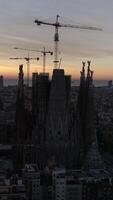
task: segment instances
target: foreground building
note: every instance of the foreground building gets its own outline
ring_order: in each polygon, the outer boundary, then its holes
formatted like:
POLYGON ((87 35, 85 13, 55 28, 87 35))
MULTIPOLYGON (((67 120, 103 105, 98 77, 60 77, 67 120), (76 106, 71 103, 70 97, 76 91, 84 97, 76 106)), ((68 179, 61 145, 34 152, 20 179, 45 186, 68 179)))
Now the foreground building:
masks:
POLYGON ((49 173, 48 175, 49 179, 48 183, 44 184, 44 181, 41 187, 41 191, 43 195, 41 196, 41 200, 47 199, 52 200, 101 200, 112 200, 113 198, 113 170, 111 169, 93 169, 85 170, 87 169, 75 170, 67 170, 64 168, 55 168, 50 175, 49 173))
POLYGON ((23 170, 23 182, 25 186, 26 194, 26 200, 35 200, 40 199, 41 194, 40 191, 41 187, 40 186, 40 173, 38 169, 37 165, 33 164, 26 164, 24 169, 23 170))
POLYGON ((26 199, 25 185, 21 182, 23 181, 17 178, 18 177, 13 176, 9 179, 6 179, 6 178, 2 176, 2 178, 0 175, 0 199, 3 200, 26 200, 26 199))

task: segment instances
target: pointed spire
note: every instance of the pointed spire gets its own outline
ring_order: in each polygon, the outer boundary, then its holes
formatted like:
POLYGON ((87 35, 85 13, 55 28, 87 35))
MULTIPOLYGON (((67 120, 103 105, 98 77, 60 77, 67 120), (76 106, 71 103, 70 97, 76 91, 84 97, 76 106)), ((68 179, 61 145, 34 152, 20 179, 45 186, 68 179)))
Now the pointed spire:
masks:
POLYGON ((23 92, 24 94, 23 90, 24 84, 23 75, 24 77, 23 69, 23 65, 21 65, 23 64, 19 65, 19 70, 18 83, 18 91, 19 99, 23 99, 23 92))
POLYGON ((81 73, 81 78, 85 78, 85 62, 82 62, 83 65, 81 73))
POLYGON ((82 69, 80 72, 81 73, 80 80, 80 85, 84 85, 85 77, 85 62, 82 62, 82 66, 83 64, 82 69))
POLYGON ((21 84, 23 80, 23 65, 21 65, 23 64, 19 65, 19 84, 21 84))
POLYGON ((88 65, 87 72, 87 77, 88 83, 92 83, 93 79, 93 75, 94 71, 92 71, 90 67, 91 63, 91 61, 87 61, 88 65))
POLYGON ((90 67, 91 61, 87 61, 88 65, 87 73, 87 77, 90 77, 90 70, 91 72, 90 67))
POLYGON ((17 142, 20 142, 22 137, 22 135, 24 135, 24 113, 25 115, 24 110, 25 112, 24 108, 25 110, 24 103, 24 93, 23 78, 23 65, 19 65, 19 69, 18 80, 17 97, 16 102, 16 119, 15 117, 16 122, 16 126, 17 136, 16 134, 17 140, 16 138, 17 142))
MULTIPOLYGON (((91 71, 90 66, 91 62, 89 61, 87 61, 88 66, 87 69, 87 73, 85 77, 85 68, 84 70, 85 64, 86 63, 82 62, 83 66, 81 74, 81 78, 80 83, 79 92, 77 106, 77 128, 78 149, 78 166, 82 167, 81 166, 85 156, 92 142, 92 135, 94 135, 95 113, 94 94, 94 87, 92 83, 93 75, 93 71, 91 71), (85 78, 82 78, 83 77, 85 78)), ((92 150, 94 146, 93 145, 95 144, 92 144, 92 150)), ((92 151, 95 153, 98 151, 92 151)), ((89 153, 88 155, 90 156, 89 153)))

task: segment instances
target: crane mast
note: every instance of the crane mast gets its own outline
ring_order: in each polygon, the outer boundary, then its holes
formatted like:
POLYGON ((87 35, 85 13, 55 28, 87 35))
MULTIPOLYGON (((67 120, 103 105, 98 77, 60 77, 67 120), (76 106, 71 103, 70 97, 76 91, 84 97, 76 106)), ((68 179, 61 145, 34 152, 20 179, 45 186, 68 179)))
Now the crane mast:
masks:
POLYGON ((59 35, 58 30, 60 27, 69 28, 84 29, 95 31, 102 31, 102 29, 100 28, 95 27, 91 26, 87 26, 83 25, 85 26, 76 25, 64 24, 60 24, 58 20, 60 16, 58 15, 56 15, 56 22, 54 23, 46 22, 38 20, 36 20, 33 22, 37 24, 38 25, 42 25, 40 24, 46 25, 53 26, 55 27, 54 42, 54 67, 57 68, 58 68, 59 59, 58 56, 58 50, 59 52, 58 48, 59 40, 59 35))
POLYGON ((28 60, 26 60, 27 62, 27 85, 29 88, 29 80, 30 68, 30 61, 29 52, 28 54, 28 60))
POLYGON ((45 73, 46 69, 45 71, 46 67, 46 54, 54 55, 52 54, 54 53, 50 51, 46 51, 45 48, 46 47, 43 48, 44 50, 40 52, 43 54, 43 73, 45 73))
POLYGON ((54 54, 54 67, 57 68, 59 60, 58 57, 58 50, 59 36, 58 29, 59 25, 58 18, 61 16, 57 15, 56 18, 56 22, 55 31, 54 40, 55 44, 53 45, 55 45, 54 54))

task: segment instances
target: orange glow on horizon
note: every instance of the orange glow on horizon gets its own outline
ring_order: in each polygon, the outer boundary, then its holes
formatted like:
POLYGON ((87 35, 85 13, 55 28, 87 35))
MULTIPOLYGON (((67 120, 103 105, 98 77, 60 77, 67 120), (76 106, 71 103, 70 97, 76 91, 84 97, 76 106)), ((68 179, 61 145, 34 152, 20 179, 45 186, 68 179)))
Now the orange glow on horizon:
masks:
MULTIPOLYGON (((0 75, 3 75, 5 79, 16 79, 18 78, 19 68, 18 70, 19 66, 17 63, 12 65, 8 63, 4 68, 2 63, 2 65, 0 65, 0 75)), ((109 69, 104 67, 104 70, 101 69, 103 68, 92 67, 94 71, 94 79, 97 80, 108 80, 113 79, 113 69, 107 70, 109 69)), ((60 68, 64 68, 66 76, 67 75, 71 75, 72 79, 79 80, 80 78, 80 71, 82 67, 82 66, 79 67, 75 65, 76 66, 68 66, 66 65, 63 67, 60 68)), ((43 67, 40 65, 32 65, 31 63, 30 68, 30 78, 32 77, 32 73, 34 72, 38 72, 38 73, 42 72, 43 67)), ((49 65, 47 66, 46 67, 46 72, 48 72, 51 79, 52 73, 52 72, 54 68, 54 67, 49 65)), ((26 80, 27 69, 26 64, 22 65, 24 66, 24 77, 26 80)), ((87 70, 87 67, 86 68, 87 70)))

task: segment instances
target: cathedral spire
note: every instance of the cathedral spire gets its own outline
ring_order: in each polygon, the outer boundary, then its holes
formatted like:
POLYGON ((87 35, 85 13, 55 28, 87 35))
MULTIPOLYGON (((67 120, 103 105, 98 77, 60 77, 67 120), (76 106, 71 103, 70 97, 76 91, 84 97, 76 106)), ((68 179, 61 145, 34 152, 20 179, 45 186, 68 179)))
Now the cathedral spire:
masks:
POLYGON ((19 65, 19 84, 21 84, 22 83, 23 85, 23 65, 21 65, 23 64, 19 65))
POLYGON ((18 95, 17 93, 18 97, 16 98, 20 98, 17 100, 21 99, 19 100, 23 100, 24 90, 24 82, 23 78, 24 76, 23 69, 23 65, 19 65, 19 69, 18 82, 18 95))
POLYGON ((81 73, 81 79, 84 79, 85 77, 85 62, 82 62, 83 65, 82 70, 80 73, 81 73))
POLYGON ((87 80, 91 81, 92 83, 93 79, 93 75, 94 71, 91 70, 91 61, 87 61, 88 65, 87 72, 87 80))
POLYGON ((91 146, 93 135, 94 137, 94 131, 95 117, 95 113, 94 94, 94 88, 92 83, 93 79, 93 70, 92 72, 90 66, 91 62, 89 61, 87 61, 88 66, 87 69, 87 73, 85 77, 85 71, 84 66, 85 68, 85 64, 83 61, 83 66, 81 74, 80 84, 79 91, 77 107, 77 117, 78 115, 77 122, 77 129, 78 147, 78 165, 81 166, 85 155, 87 154, 90 144, 91 146))
POLYGON ((17 133, 16 137, 16 141, 17 143, 22 141, 22 139, 25 133, 24 134, 25 120, 25 113, 24 98, 24 88, 23 81, 24 83, 23 76, 24 76, 23 71, 23 65, 19 65, 18 83, 17 93, 16 108, 16 135, 17 133))
POLYGON ((90 71, 91 73, 90 67, 91 61, 87 61, 88 65, 87 72, 87 78, 90 78, 90 71))

